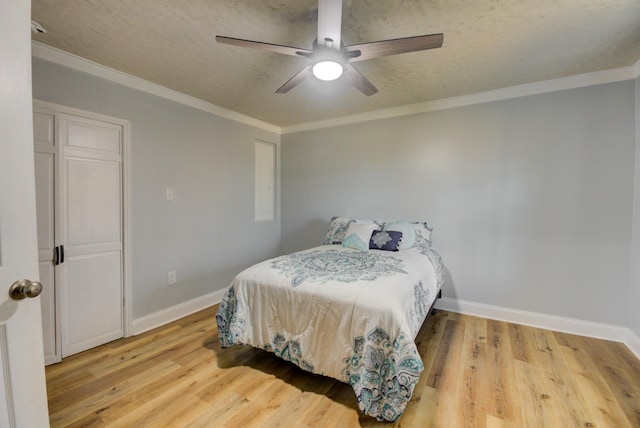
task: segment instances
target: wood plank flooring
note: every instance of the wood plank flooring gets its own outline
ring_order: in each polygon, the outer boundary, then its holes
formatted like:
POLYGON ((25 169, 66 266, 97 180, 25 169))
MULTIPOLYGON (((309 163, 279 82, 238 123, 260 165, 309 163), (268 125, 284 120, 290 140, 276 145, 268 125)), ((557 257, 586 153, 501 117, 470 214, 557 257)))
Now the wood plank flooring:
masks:
POLYGON ((640 427, 640 362, 623 344, 587 338, 442 311, 428 318, 417 337, 417 342, 425 367, 407 410, 396 424, 381 423, 360 414, 352 388, 330 378, 310 374, 264 351, 245 346, 221 350, 218 340, 214 307, 138 336, 116 341, 71 357, 46 369, 51 427, 358 427, 387 426, 410 427, 640 427))

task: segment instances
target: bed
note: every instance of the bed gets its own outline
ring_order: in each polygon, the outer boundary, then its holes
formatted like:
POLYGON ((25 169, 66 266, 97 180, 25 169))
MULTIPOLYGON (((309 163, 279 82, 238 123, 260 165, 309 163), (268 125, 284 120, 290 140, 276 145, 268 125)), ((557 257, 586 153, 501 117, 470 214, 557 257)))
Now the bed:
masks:
POLYGON ((309 372, 331 377, 351 385, 355 392, 360 411, 382 421, 395 421, 402 415, 423 369, 423 364, 414 341, 417 334, 439 294, 444 281, 444 269, 440 257, 430 246, 430 230, 425 223, 406 223, 416 234, 404 228, 405 239, 401 237, 393 251, 379 249, 372 243, 377 233, 383 234, 385 226, 389 232, 379 243, 388 238, 393 226, 380 222, 368 223, 351 219, 334 218, 323 245, 258 263, 238 274, 225 294, 216 316, 220 341, 223 348, 244 344, 267 350, 309 372), (356 249, 351 243, 349 231, 364 228, 361 241, 366 241, 372 248, 356 249), (397 251, 402 240, 405 247, 397 251))

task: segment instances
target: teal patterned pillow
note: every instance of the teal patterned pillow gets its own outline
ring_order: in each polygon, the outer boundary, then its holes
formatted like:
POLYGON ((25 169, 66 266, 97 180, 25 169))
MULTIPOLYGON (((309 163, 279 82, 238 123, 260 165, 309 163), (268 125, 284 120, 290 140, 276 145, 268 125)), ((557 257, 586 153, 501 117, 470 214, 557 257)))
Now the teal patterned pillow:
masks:
POLYGON ((433 229, 428 226, 426 222, 417 222, 413 224, 416 234, 416 239, 415 246, 430 247, 431 245, 431 234, 433 229))
POLYGON ((374 223, 351 223, 348 227, 343 241, 342 242, 342 246, 346 248, 350 248, 362 251, 369 251, 369 245, 373 232, 379 227, 374 223))
POLYGON ((341 244, 345 236, 346 230, 351 223, 368 224, 376 224, 376 229, 382 229, 384 222, 380 220, 346 218, 335 216, 331 218, 331 223, 322 245, 341 244))
POLYGON ((346 218, 338 217, 333 217, 331 220, 331 224, 329 229, 323 242, 323 245, 341 244, 345 236, 346 231, 349 225, 356 220, 346 218))

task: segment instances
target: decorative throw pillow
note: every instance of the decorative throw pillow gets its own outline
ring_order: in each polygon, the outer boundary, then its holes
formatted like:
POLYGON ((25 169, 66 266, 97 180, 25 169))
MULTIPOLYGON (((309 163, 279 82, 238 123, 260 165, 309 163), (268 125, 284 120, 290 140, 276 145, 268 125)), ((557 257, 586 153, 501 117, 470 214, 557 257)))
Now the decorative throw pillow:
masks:
POLYGON ((323 242, 323 245, 341 244, 345 236, 345 234, 349 225, 355 221, 347 218, 337 217, 333 217, 331 220, 331 224, 329 229, 323 242))
POLYGON ((395 231, 375 230, 372 235, 369 244, 369 249, 375 249, 389 251, 398 251, 400 242, 402 239, 402 232, 395 231))
POLYGON ((342 246, 346 248, 350 248, 362 251, 368 251, 371 237, 373 233, 378 227, 375 223, 351 223, 348 227, 343 241, 342 242, 342 246))
POLYGON ((412 224, 416 233, 416 240, 415 245, 430 247, 431 245, 431 234, 433 229, 428 226, 426 222, 417 222, 412 224))
POLYGON ((415 229, 413 225, 405 221, 394 222, 385 224, 383 230, 388 231, 396 231, 402 233, 402 239, 398 246, 399 250, 403 250, 411 248, 415 245, 416 241, 416 233, 415 229))

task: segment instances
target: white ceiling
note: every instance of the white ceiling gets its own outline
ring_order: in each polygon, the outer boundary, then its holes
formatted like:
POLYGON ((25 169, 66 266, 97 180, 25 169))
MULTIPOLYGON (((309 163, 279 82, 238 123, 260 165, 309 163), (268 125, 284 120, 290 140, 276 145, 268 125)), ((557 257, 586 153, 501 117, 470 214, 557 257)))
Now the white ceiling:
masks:
POLYGON ((32 36, 35 40, 236 112, 279 126, 287 126, 398 106, 441 99, 578 74, 633 65, 640 57, 640 0, 344 0, 342 34, 345 45, 426 34, 444 33, 443 48, 368 60, 354 64, 380 91, 369 98, 342 81, 321 82, 312 77, 285 94, 275 94, 275 90, 306 65, 305 59, 215 43, 215 35, 222 35, 310 49, 316 34, 316 0, 32 0, 32 18, 48 29, 46 34, 32 36))

